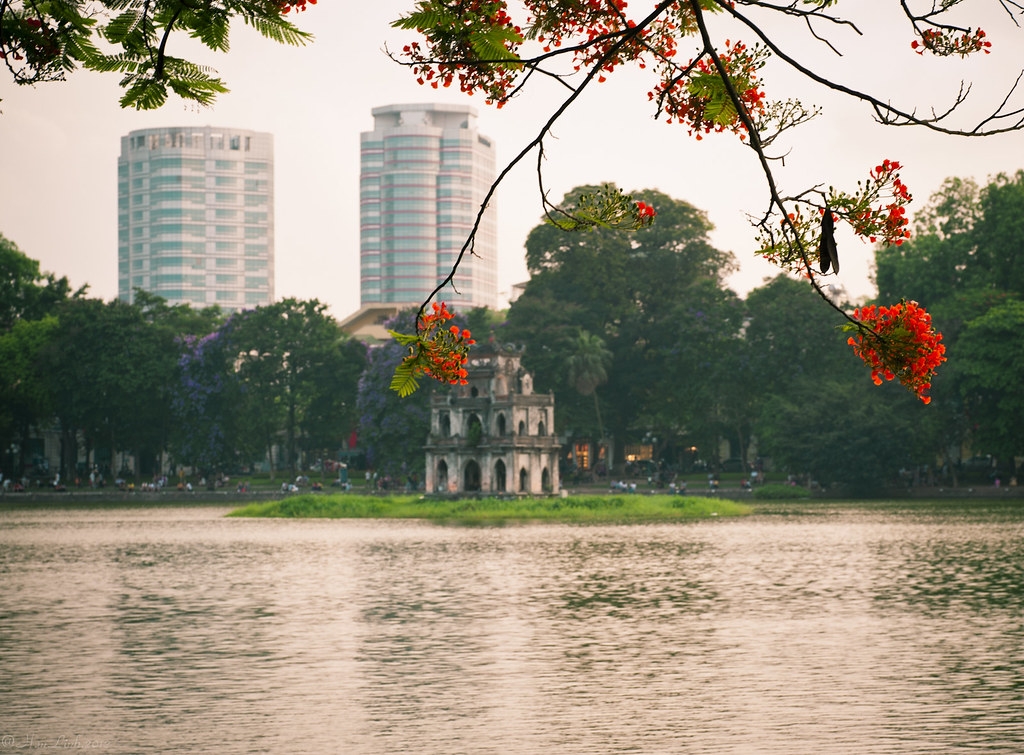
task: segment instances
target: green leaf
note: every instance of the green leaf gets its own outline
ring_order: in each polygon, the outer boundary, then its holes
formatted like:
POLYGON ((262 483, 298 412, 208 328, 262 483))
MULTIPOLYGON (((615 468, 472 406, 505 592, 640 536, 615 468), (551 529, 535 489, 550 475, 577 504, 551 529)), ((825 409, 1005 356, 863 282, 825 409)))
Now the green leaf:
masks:
POLYGON ((435 30, 441 28, 451 28, 457 24, 459 18, 441 6, 434 6, 428 3, 422 3, 420 6, 421 10, 415 11, 391 23, 392 27, 408 30, 435 30))
POLYGON ((140 44, 145 37, 145 30, 143 24, 145 16, 141 13, 136 11, 127 11, 114 18, 100 30, 102 37, 113 44, 122 45, 131 40, 133 44, 140 44))
POLYGON ((481 61, 507 61, 511 59, 519 60, 519 56, 506 48, 504 44, 507 41, 515 41, 509 39, 509 35, 504 34, 497 30, 487 33, 474 33, 469 36, 471 47, 481 61))
POLYGON ((414 334, 405 334, 392 330, 388 330, 388 333, 399 343, 403 345, 411 345, 415 343, 419 340, 419 336, 414 334))
POLYGON ((86 69, 102 72, 110 72, 133 73, 137 72, 140 66, 140 62, 136 55, 121 54, 119 55, 109 56, 99 55, 91 58, 83 64, 86 69))
POLYGON ((396 392, 400 398, 405 398, 413 394, 419 387, 414 368, 411 364, 403 361, 395 369, 390 385, 390 389, 396 392))
POLYGON ((313 39, 313 35, 299 29, 289 22, 280 17, 267 17, 247 15, 243 17, 246 24, 254 28, 263 36, 279 43, 295 46, 303 46, 313 39))
POLYGON ((693 95, 705 99, 704 119, 717 124, 728 125, 734 123, 737 112, 721 78, 716 74, 699 74, 692 76, 687 86, 688 91, 693 95))
POLYGON ((222 52, 228 52, 229 48, 228 34, 229 30, 229 19, 220 13, 204 13, 202 17, 190 30, 190 36, 201 41, 209 49, 222 52))

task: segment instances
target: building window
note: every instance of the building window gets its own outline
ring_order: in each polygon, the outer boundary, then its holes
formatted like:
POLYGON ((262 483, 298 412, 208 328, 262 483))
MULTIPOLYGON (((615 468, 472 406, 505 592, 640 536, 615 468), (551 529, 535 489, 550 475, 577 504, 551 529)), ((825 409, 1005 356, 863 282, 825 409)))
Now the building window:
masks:
POLYGON ((590 447, 589 443, 576 443, 574 446, 576 461, 577 466, 582 470, 588 470, 590 467, 590 447))
POLYGON ((479 445, 483 437, 483 430, 482 423, 479 416, 474 413, 468 418, 467 427, 467 444, 471 446, 479 445))
POLYGON ((500 459, 495 463, 494 470, 494 488, 496 492, 505 492, 506 488, 506 468, 504 462, 500 459))
POLYGON ((437 491, 442 492, 448 490, 448 466, 445 460, 439 460, 437 467, 437 478, 435 486, 437 491))

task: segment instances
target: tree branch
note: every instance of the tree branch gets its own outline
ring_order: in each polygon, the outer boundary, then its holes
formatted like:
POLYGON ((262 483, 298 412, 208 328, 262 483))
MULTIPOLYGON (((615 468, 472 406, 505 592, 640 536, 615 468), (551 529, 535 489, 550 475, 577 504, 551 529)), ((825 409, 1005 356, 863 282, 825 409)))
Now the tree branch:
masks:
POLYGON ((496 190, 512 170, 517 165, 535 148, 542 149, 544 140, 554 125, 585 89, 599 74, 605 64, 612 59, 627 42, 636 37, 667 8, 672 4, 675 0, 661 0, 656 7, 644 20, 635 26, 624 31, 621 36, 587 72, 583 80, 562 103, 548 119, 534 138, 504 167, 488 189, 475 218, 473 225, 448 275, 437 285, 420 306, 416 319, 417 329, 426 308, 434 297, 447 285, 453 282, 455 275, 467 252, 472 253, 476 236, 484 214, 496 190))

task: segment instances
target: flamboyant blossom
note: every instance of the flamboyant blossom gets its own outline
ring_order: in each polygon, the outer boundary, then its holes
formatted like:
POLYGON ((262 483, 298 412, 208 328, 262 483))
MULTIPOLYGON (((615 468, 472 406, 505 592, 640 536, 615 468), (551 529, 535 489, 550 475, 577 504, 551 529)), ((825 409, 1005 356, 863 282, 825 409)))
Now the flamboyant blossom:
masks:
POLYGON ((914 199, 898 174, 903 165, 896 161, 885 159, 871 170, 866 181, 858 182, 856 192, 849 193, 830 187, 821 206, 815 205, 809 198, 801 203, 815 209, 809 213, 802 212, 800 203, 775 225, 762 225, 759 240, 761 246, 758 253, 776 265, 811 276, 810 266, 815 260, 809 258, 811 251, 820 249, 821 219, 825 205, 830 209, 833 219, 847 222, 856 234, 866 241, 886 245, 900 245, 911 235, 905 206, 914 199))
POLYGON ((465 365, 468 360, 469 349, 475 342, 470 331, 455 325, 445 326, 455 316, 444 303, 433 302, 429 313, 421 313, 417 318, 417 333, 412 335, 388 331, 397 341, 409 347, 409 352, 396 370, 390 387, 404 397, 418 389, 418 377, 425 375, 443 383, 455 385, 466 385, 468 375, 465 365))
POLYGON ((653 221, 657 213, 653 207, 642 201, 637 201, 635 213, 636 217, 636 224, 639 226, 650 225, 653 221))
POLYGON ((307 10, 307 5, 315 5, 318 0, 278 0, 279 7, 282 14, 287 14, 293 9, 297 12, 302 12, 307 10))
POLYGON ((871 369, 873 382, 879 386, 883 381, 896 379, 927 404, 932 400, 926 393, 930 388, 936 368, 946 360, 942 334, 933 329, 931 315, 916 302, 905 300, 887 307, 871 305, 856 309, 853 316, 859 325, 849 324, 846 328, 858 330, 848 340, 854 351, 871 369))
MULTIPOLYGON (((565 85, 574 97, 590 82, 601 82, 626 62, 651 71, 655 79, 647 94, 657 117, 682 126, 697 140, 711 133, 731 133, 747 141, 765 159, 764 149, 781 133, 817 114, 794 100, 769 100, 759 76, 771 54, 771 43, 753 45, 714 38, 710 14, 741 16, 729 0, 664 0, 633 9, 623 0, 523 0, 513 6, 523 13, 521 26, 512 18, 507 0, 417 0, 415 10, 394 22, 394 26, 421 34, 422 40, 405 46, 400 56, 424 85, 449 87, 455 80, 466 93, 482 92, 489 103, 501 107, 533 77, 544 74, 565 85)), ((900 246, 910 235, 906 206, 913 198, 900 176, 901 163, 886 158, 853 191, 812 189, 790 197, 775 197, 757 224, 761 255, 785 269, 799 271, 817 287, 816 275, 839 273, 835 226, 843 222, 866 242, 900 246)), ((851 343, 872 369, 876 380, 898 378, 924 400, 933 370, 943 359, 944 350, 926 312, 913 302, 882 309, 859 309, 851 343)), ((596 227, 640 230, 652 222, 656 213, 648 204, 605 188, 580 196, 572 208, 559 208, 543 200, 548 221, 565 230, 582 231, 596 227)), ((934 20, 940 11, 916 17, 905 7, 917 37, 911 44, 914 52, 964 56, 991 48, 984 31, 943 26, 934 20)), ((416 339, 407 361, 409 374, 430 374, 428 340, 416 339)), ((808 0, 776 8, 809 21, 832 2, 808 0)), ((875 104, 887 121, 921 123, 920 118, 875 104)), ((535 143, 540 149, 547 126, 535 143)), ((957 3, 941 3, 943 10, 957 3)))
MULTIPOLYGON (((709 55, 703 54, 685 67, 686 75, 664 76, 647 97, 658 104, 659 110, 667 116, 667 123, 677 122, 686 126, 689 133, 699 140, 707 133, 734 132, 742 139, 746 138, 746 126, 729 94, 715 62, 709 55)), ((750 119, 758 117, 765 112, 765 93, 759 89, 758 71, 767 60, 767 49, 757 46, 750 50, 744 43, 726 40, 724 50, 717 56, 750 119)))
POLYGON ((991 43, 986 38, 986 33, 980 28, 974 31, 957 32, 955 29, 924 29, 921 33, 921 39, 911 41, 911 47, 917 54, 922 55, 928 51, 940 56, 959 55, 963 57, 973 53, 981 51, 986 54, 990 54, 991 43))

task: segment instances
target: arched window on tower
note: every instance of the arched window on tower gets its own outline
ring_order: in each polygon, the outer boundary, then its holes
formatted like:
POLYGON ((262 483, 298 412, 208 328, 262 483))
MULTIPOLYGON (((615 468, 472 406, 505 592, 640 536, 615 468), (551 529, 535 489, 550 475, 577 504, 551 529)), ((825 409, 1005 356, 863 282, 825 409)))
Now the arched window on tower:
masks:
POLYGON ((467 421, 467 443, 471 446, 475 446, 479 444, 483 437, 483 428, 481 420, 477 414, 473 413, 469 417, 467 421))
POLYGON ((506 467, 503 460, 500 459, 496 461, 494 468, 494 490, 497 492, 506 492, 506 467))
POLYGON ((441 459, 438 463, 437 468, 436 491, 440 492, 445 492, 448 488, 448 466, 445 460, 441 459))
POLYGON ((481 491, 481 472, 479 464, 475 460, 471 460, 466 463, 464 474, 464 481, 463 490, 468 492, 481 491))

